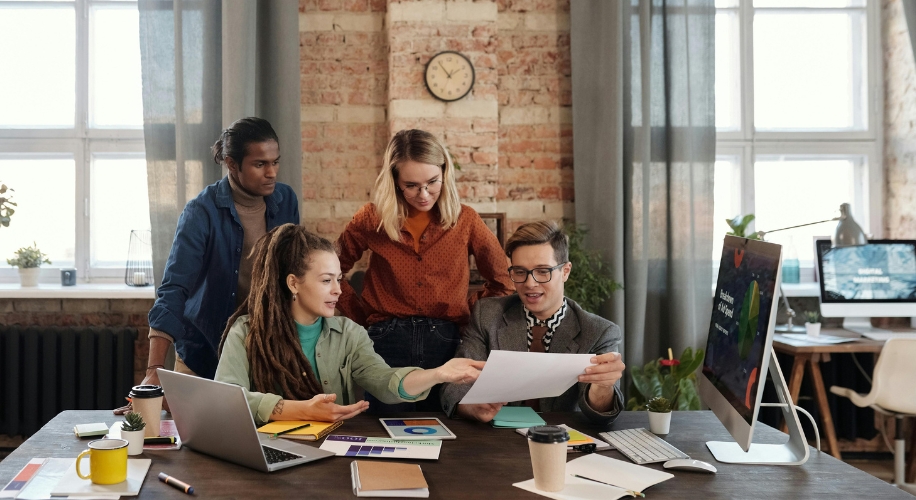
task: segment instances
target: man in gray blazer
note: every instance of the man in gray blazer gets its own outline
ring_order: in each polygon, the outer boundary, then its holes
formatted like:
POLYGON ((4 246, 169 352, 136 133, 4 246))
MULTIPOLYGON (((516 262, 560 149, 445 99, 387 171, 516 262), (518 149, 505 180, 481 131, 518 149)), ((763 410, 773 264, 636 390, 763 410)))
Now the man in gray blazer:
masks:
MULTIPOLYGON (((509 238, 505 252, 512 262, 508 272, 519 294, 511 296, 481 299, 476 303, 467 329, 455 356, 485 361, 492 349, 534 352, 593 354, 592 363, 579 378, 579 382, 558 397, 527 401, 517 403, 531 406, 540 411, 581 411, 591 420, 601 423, 611 423, 623 408, 622 393, 617 385, 625 367, 617 351, 622 335, 619 327, 610 321, 585 311, 572 300, 565 297, 564 286, 572 267, 568 259, 568 238, 554 221, 541 221, 523 225, 509 238)), ((458 403, 470 389, 470 384, 445 384, 441 392, 441 400, 445 414, 489 422, 505 403, 463 405, 458 403)))

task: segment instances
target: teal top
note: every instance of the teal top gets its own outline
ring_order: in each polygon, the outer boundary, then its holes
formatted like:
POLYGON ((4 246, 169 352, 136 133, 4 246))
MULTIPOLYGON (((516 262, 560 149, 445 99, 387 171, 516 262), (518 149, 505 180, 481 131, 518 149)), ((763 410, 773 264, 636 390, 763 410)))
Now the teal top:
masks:
POLYGON ((297 322, 296 325, 300 342, 303 352, 313 369, 316 379, 321 379, 320 374, 318 371, 315 353, 317 344, 323 327, 324 321, 324 317, 319 317, 317 321, 310 325, 303 325, 297 322))
MULTIPOLYGON (((357 387, 361 387, 384 403, 391 404, 425 399, 430 394, 428 390, 414 397, 402 397, 400 388, 404 377, 418 367, 390 368, 374 350, 372 342, 364 328, 345 317, 332 317, 323 319, 319 337, 315 346, 315 370, 322 375, 318 379, 326 393, 337 395, 337 404, 348 405, 356 403, 357 387)), ((234 384, 244 388, 251 412, 259 426, 267 423, 275 406, 283 397, 278 389, 275 393, 262 393, 251 390, 250 368, 248 361, 245 341, 248 333, 248 315, 238 318, 228 332, 219 361, 214 380, 234 384)))

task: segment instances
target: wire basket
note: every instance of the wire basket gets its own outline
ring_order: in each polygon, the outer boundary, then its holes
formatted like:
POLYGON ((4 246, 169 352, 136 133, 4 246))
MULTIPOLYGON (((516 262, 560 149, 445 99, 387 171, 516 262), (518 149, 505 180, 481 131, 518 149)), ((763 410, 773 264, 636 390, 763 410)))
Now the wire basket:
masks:
POLYGON ((125 283, 130 286, 142 287, 151 285, 153 276, 152 263, 151 234, 151 230, 132 230, 130 236, 128 254, 128 258, 125 270, 125 283))

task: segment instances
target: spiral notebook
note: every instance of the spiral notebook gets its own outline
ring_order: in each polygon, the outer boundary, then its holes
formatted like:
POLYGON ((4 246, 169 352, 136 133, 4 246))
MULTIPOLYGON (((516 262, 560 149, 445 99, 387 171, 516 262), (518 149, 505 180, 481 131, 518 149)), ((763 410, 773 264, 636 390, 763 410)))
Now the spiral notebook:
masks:
POLYGON ((295 428, 310 423, 308 427, 279 435, 278 437, 288 439, 310 441, 315 441, 323 438, 342 425, 344 421, 332 422, 306 421, 273 421, 257 429, 259 433, 272 434, 295 428))

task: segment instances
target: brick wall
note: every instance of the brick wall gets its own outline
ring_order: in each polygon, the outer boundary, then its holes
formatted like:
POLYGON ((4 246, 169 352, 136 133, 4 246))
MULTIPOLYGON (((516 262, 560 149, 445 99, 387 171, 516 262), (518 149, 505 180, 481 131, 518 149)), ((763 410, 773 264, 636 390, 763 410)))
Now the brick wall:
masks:
POLYGON ((423 128, 441 137, 462 167, 457 176, 462 201, 483 212, 506 212, 509 232, 522 223, 543 218, 559 218, 573 214, 570 69, 568 0, 300 0, 303 150, 303 224, 325 236, 335 238, 359 207, 368 201, 390 133, 406 128, 423 128), (460 51, 474 63, 476 77, 473 91, 463 99, 447 104, 435 99, 426 90, 423 80, 425 65, 433 55, 444 50, 460 51))
POLYGON ((125 326, 136 327, 139 332, 134 351, 134 380, 138 383, 143 379, 148 356, 149 343, 147 337, 149 329, 147 315, 153 304, 154 299, 0 299, 0 325, 71 326, 125 326))
POLYGON ((885 233, 888 238, 913 238, 916 233, 916 208, 912 201, 916 195, 916 65, 901 0, 883 0, 882 5, 882 17, 885 75, 884 147, 885 189, 885 233))

